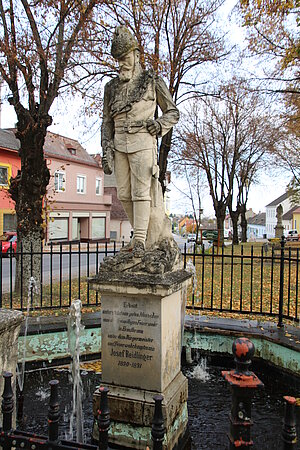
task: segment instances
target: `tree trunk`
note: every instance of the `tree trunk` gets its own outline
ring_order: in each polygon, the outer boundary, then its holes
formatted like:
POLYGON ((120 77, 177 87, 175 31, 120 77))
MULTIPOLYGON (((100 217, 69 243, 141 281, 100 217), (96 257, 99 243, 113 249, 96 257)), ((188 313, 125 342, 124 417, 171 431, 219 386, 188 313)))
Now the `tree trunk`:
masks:
POLYGON ((219 235, 219 241, 222 246, 224 242, 224 230, 225 212, 225 207, 223 212, 223 210, 216 212, 217 226, 218 231, 219 235))
POLYGON ((246 205, 242 205, 241 208, 241 227, 242 231, 241 234, 241 238, 242 242, 247 242, 247 227, 246 210, 246 205))
POLYGON ((19 155, 21 159, 21 169, 16 177, 11 180, 10 190, 11 196, 16 203, 18 248, 18 253, 22 252, 22 258, 18 257, 17 261, 16 280, 16 289, 20 292, 22 285, 22 294, 26 295, 28 291, 31 277, 35 278, 35 283, 39 288, 41 281, 41 246, 44 235, 43 201, 50 178, 50 173, 44 158, 43 148, 48 127, 51 123, 51 119, 48 115, 43 119, 38 116, 35 120, 26 110, 19 112, 16 136, 20 141, 19 155))
POLYGON ((233 230, 232 241, 233 245, 237 245, 239 243, 238 232, 238 223, 239 213, 240 212, 231 210, 230 212, 230 216, 232 221, 232 226, 233 230))

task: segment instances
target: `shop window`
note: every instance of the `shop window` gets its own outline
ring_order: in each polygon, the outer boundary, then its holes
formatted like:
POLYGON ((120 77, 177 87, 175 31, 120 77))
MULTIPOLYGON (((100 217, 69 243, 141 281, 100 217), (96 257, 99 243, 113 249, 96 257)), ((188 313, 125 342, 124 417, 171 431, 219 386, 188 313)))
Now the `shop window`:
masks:
POLYGON ((67 240, 68 238, 68 218, 54 218, 53 223, 51 220, 49 223, 49 239, 52 240, 58 240, 62 239, 63 240, 67 240))
POLYGON ((93 218, 92 221, 92 238, 95 239, 101 239, 105 238, 105 231, 106 219, 104 218, 93 218))
POLYGON ((117 240, 117 231, 110 231, 110 240, 115 241, 117 240))

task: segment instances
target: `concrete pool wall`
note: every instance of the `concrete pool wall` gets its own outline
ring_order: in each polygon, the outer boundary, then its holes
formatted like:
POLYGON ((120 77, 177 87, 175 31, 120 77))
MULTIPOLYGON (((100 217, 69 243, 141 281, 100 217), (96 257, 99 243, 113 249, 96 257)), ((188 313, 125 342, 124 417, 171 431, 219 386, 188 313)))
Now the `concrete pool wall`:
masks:
MULTIPOLYGON (((261 359, 278 368, 288 372, 300 378, 300 328, 288 326, 278 329, 275 323, 244 320, 219 319, 202 316, 186 316, 183 346, 201 350, 206 354, 232 355, 232 344, 235 338, 242 336, 250 338, 255 346, 255 357, 261 359)), ((68 341, 66 327, 66 318, 62 317, 45 317, 36 319, 31 317, 26 341, 26 359, 27 363, 58 365, 69 358, 68 341)), ((82 356, 87 359, 100 356, 101 348, 101 312, 85 314, 83 318, 84 329, 81 338, 81 346, 82 356)), ((19 360, 22 360, 23 353, 24 337, 21 332, 19 339, 19 360)))

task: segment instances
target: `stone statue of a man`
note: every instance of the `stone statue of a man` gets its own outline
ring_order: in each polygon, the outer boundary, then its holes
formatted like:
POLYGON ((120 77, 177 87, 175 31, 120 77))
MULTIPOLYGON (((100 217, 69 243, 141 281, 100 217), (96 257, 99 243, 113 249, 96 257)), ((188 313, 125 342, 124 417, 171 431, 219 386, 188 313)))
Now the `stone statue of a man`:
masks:
POLYGON ((158 178, 157 153, 157 138, 166 134, 179 120, 179 113, 163 80, 150 70, 143 70, 140 64, 138 45, 133 35, 125 27, 121 26, 115 30, 110 54, 119 62, 119 75, 106 84, 104 92, 103 120, 101 131, 101 142, 103 153, 102 161, 104 172, 108 174, 112 173, 113 165, 117 183, 118 196, 126 212, 134 231, 132 241, 127 248, 133 252, 134 256, 141 257, 144 252, 149 221, 151 204, 154 200, 151 188, 152 181, 158 178), (161 116, 155 119, 155 113, 157 104, 162 112, 161 116))
POLYGON ((282 222, 283 208, 281 204, 279 204, 276 209, 277 226, 282 226, 282 222))

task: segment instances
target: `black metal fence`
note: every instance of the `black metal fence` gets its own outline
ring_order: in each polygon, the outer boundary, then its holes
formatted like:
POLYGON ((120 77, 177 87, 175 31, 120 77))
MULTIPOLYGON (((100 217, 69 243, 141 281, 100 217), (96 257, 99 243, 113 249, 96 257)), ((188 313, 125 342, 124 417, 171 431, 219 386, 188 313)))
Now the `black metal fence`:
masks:
POLYGON ((11 246, 7 253, 0 251, 0 307, 26 310, 29 302, 35 310, 48 309, 59 309, 69 307, 74 299, 81 298, 83 306, 96 306, 100 303, 98 293, 90 290, 87 280, 91 276, 98 274, 100 263, 104 257, 116 254, 120 247, 114 241, 111 245, 98 243, 92 244, 87 243, 67 244, 51 244, 47 246, 41 246, 40 251, 34 251, 32 247, 30 252, 23 251, 22 246, 19 251, 14 251, 11 246), (34 282, 29 286, 24 286, 23 275, 28 264, 30 265, 30 275, 34 275, 34 261, 38 257, 39 262, 40 276, 32 290, 34 282), (17 258, 20 272, 18 289, 16 289, 17 275, 17 258))
MULTIPOLYGON (((184 266, 194 272, 194 281, 188 296, 187 308, 197 310, 236 313, 248 316, 268 316, 278 321, 280 327, 285 318, 299 323, 299 293, 300 289, 299 262, 299 248, 288 247, 283 239, 278 245, 225 246, 218 249, 212 246, 208 251, 202 246, 184 247, 183 254, 184 266)), ((0 251, 0 307, 27 310, 29 297, 23 288, 15 290, 16 270, 16 258, 19 258, 21 271, 21 284, 25 261, 31 265, 35 255, 40 257, 41 274, 37 287, 37 292, 29 299, 36 310, 69 307, 72 301, 77 298, 81 299, 83 306, 97 306, 101 302, 98 293, 89 289, 87 279, 98 273, 100 263, 105 256, 114 255, 120 248, 116 243, 108 244, 99 244, 80 243, 76 244, 52 244, 41 248, 39 252, 22 252, 14 253, 12 247, 6 255, 0 251)))
POLYGON ((281 327, 285 318, 299 323, 299 295, 300 287, 299 264, 299 248, 287 247, 284 238, 280 243, 272 246, 267 244, 261 245, 224 246, 218 249, 213 246, 209 251, 205 251, 204 246, 198 248, 194 245, 192 252, 187 250, 186 245, 183 254, 185 268, 190 266, 194 273, 194 280, 188 300, 187 308, 206 311, 215 311, 242 314, 248 316, 268 316, 278 320, 278 325, 281 327))
MULTIPOLYGON (((4 388, 2 398, 3 398, 1 408, 3 425, 0 429, 0 444, 3 450, 10 450, 14 449, 21 450, 76 450, 80 449, 85 450, 109 450, 108 434, 110 427, 110 415, 108 405, 108 388, 104 387, 100 387, 100 406, 97 416, 97 425, 99 436, 97 445, 93 445, 70 441, 61 439, 59 434, 60 406, 58 392, 59 380, 51 380, 49 384, 50 386, 50 395, 48 413, 48 436, 43 436, 19 430, 14 430, 12 426, 14 406, 14 396, 12 388, 12 373, 4 372, 4 388)), ((162 445, 165 434, 165 430, 162 409, 162 404, 163 396, 156 394, 153 398, 155 404, 151 432, 152 446, 153 450, 162 450, 162 445)))

